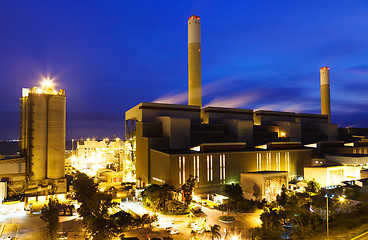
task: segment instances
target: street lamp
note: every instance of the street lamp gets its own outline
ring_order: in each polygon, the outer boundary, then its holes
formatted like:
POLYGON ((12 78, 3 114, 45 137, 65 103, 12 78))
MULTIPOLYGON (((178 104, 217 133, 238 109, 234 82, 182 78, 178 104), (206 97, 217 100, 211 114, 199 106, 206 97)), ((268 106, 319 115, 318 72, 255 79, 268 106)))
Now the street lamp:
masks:
POLYGON ((329 239, 329 227, 328 212, 328 196, 327 194, 325 195, 326 199, 326 219, 327 233, 327 240, 329 239))
MULTIPOLYGON (((328 206, 328 201, 329 197, 328 194, 325 195, 326 199, 326 220, 327 236, 327 240, 329 239, 329 220, 328 211, 329 213, 328 206)), ((335 196, 333 195, 333 193, 331 197, 335 196)))
MULTIPOLYGON (((326 199, 326 219, 327 235, 327 240, 329 239, 329 219, 328 212, 329 214, 328 205, 328 201, 329 197, 328 194, 325 195, 326 199)), ((345 195, 344 195, 340 197, 339 198, 339 202, 342 203, 345 201, 345 195)), ((331 197, 332 199, 334 196, 334 194, 332 194, 331 197)))

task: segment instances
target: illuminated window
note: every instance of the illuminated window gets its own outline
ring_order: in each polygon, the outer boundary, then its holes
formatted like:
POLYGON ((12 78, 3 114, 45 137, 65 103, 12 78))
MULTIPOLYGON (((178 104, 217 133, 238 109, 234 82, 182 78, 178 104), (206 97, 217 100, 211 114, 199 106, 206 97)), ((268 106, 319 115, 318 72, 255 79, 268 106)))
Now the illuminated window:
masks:
POLYGON ((210 157, 210 167, 211 181, 213 181, 213 163, 212 154, 210 157))
POLYGON ((209 156, 207 156, 207 180, 208 182, 210 178, 208 177, 210 177, 209 174, 209 167, 210 165, 209 160, 209 156))
POLYGON ((221 182, 225 182, 225 171, 226 167, 225 158, 225 154, 221 154, 220 157, 220 178, 221 182))
POLYGON ((257 171, 262 171, 262 154, 261 153, 257 153, 257 171))
POLYGON ((271 153, 267 153, 266 157, 267 163, 267 170, 272 170, 271 162, 272 158, 271 153))
POLYGON ((183 157, 182 160, 183 164, 182 169, 183 169, 182 176, 183 180, 182 181, 184 184, 186 180, 185 179, 185 157, 183 157))
POLYGON ((183 156, 184 157, 179 157, 178 163, 179 175, 179 184, 181 184, 185 183, 185 157, 183 156))
POLYGON ((287 172, 289 173, 289 172, 290 168, 289 170, 290 158, 290 152, 285 152, 285 167, 287 172))
POLYGON ((182 173, 181 175, 182 169, 182 163, 181 158, 180 156, 178 161, 179 175, 179 184, 182 184, 182 180, 181 182, 182 178, 182 173))
POLYGON ((280 171, 281 171, 281 153, 279 152, 280 153, 276 153, 276 158, 277 170, 280 171))
POLYGON ((213 166, 212 155, 208 156, 207 157, 207 181, 213 181, 213 166))
POLYGON ((198 155, 197 157, 197 182, 199 182, 200 172, 199 157, 198 155))
POLYGON ((196 178, 197 180, 195 181, 199 182, 199 156, 194 156, 193 161, 194 170, 194 174, 193 174, 196 178))

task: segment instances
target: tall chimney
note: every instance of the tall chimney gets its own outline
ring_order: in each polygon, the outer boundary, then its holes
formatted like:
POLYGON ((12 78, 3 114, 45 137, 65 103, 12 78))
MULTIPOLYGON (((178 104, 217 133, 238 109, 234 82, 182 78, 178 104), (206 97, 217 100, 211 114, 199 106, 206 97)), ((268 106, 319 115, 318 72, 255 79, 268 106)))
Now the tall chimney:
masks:
POLYGON ((202 106, 201 80, 201 39, 200 18, 194 15, 189 18, 188 23, 188 105, 193 105, 202 106))
POLYGON ((321 94, 321 114, 326 115, 328 115, 328 123, 331 123, 331 116, 330 97, 330 87, 329 72, 329 68, 327 67, 322 67, 320 70, 320 74, 321 94))

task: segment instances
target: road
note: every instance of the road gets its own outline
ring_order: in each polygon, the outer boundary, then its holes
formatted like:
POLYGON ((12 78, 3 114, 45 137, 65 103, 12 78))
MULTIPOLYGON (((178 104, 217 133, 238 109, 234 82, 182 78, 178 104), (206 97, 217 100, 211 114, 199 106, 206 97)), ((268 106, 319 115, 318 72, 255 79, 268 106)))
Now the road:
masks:
POLYGON ((359 236, 353 238, 350 240, 368 240, 368 231, 364 233, 359 235, 359 236))
MULTIPOLYGON (((249 236, 249 228, 258 227, 262 224, 259 218, 261 211, 257 211, 256 213, 233 213, 232 215, 236 217, 236 221, 233 223, 222 223, 218 221, 218 217, 222 215, 222 212, 218 210, 212 209, 198 205, 198 206, 202 208, 202 213, 198 214, 194 219, 189 218, 188 215, 180 216, 175 215, 167 216, 168 215, 157 214, 158 216, 160 227, 155 228, 153 232, 143 231, 143 234, 139 231, 128 232, 126 236, 151 237, 161 237, 169 235, 163 231, 164 228, 170 226, 178 230, 181 234, 172 236, 175 239, 188 239, 192 229, 188 227, 188 223, 191 221, 197 222, 200 226, 204 225, 208 230, 210 225, 216 224, 221 226, 221 235, 227 239, 234 235, 240 236, 243 239, 249 236)), ((143 207, 142 203, 133 202, 129 201, 130 202, 123 202, 122 204, 136 214, 142 215, 146 213, 151 213, 143 207)), ((205 234, 200 235, 201 239, 206 238, 205 234)))
MULTIPOLYGON (((1 226, 0 235, 0 239, 4 237, 9 237, 14 238, 18 240, 24 240, 45 239, 46 224, 40 218, 39 212, 27 215, 24 211, 19 213, 11 214, 7 216, 1 216, 0 219, 1 226)), ((81 239, 83 234, 80 230, 82 227, 81 221, 77 221, 76 213, 74 216, 59 216, 60 224, 60 231, 68 232, 68 240, 81 239)))

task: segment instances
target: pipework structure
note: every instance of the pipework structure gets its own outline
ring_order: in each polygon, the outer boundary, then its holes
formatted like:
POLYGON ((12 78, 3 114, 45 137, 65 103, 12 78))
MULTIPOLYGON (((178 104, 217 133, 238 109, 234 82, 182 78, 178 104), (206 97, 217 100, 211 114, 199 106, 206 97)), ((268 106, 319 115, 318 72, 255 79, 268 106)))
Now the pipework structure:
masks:
POLYGON ((64 89, 56 91, 51 80, 47 79, 42 84, 41 88, 35 87, 22 89, 22 96, 20 99, 20 149, 21 155, 26 157, 26 170, 28 186, 32 185, 31 182, 36 182, 48 179, 61 179, 65 178, 65 130, 66 108, 66 98, 64 89))
POLYGON ((201 79, 201 35, 200 20, 199 16, 194 15, 189 18, 188 23, 188 105, 193 105, 202 107, 202 102, 201 79))
POLYGON ((330 125, 331 121, 331 115, 330 96, 330 85, 329 72, 329 68, 327 67, 322 67, 320 70, 320 75, 321 95, 321 114, 323 115, 327 115, 328 117, 328 122, 330 125))

